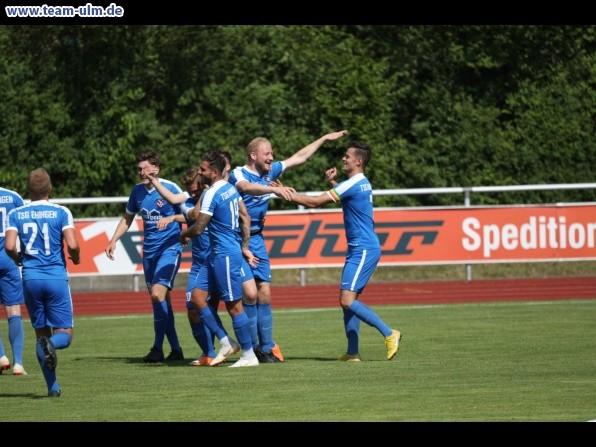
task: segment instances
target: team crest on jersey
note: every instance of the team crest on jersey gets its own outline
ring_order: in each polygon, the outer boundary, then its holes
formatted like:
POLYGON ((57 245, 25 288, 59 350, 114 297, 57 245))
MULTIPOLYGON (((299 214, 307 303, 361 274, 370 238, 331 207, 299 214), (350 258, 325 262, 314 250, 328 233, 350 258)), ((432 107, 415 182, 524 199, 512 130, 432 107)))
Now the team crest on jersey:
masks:
POLYGON ((162 208, 164 204, 164 200, 160 199, 156 201, 156 203, 157 207, 162 208))

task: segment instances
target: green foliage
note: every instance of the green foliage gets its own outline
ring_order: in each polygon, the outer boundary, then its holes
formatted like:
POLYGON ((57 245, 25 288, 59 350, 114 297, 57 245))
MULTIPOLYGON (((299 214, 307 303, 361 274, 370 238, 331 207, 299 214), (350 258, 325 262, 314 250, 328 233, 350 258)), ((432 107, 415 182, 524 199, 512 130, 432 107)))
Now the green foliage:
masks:
MULTIPOLYGON (((126 196, 137 179, 134 164, 137 151, 156 149, 163 158, 162 176, 176 182, 189 166, 197 165, 203 152, 217 147, 233 153, 233 165, 244 165, 246 144, 258 135, 271 139, 277 160, 281 160, 328 132, 348 128, 350 136, 324 145, 307 163, 287 171, 282 181, 300 191, 325 189, 322 177, 327 168, 338 165, 349 139, 365 140, 374 150, 368 175, 376 189, 591 182, 596 157, 594 123, 595 119, 596 26, 465 25, 453 26, 365 26, 313 25, 81 26, 8 26, 0 28, 0 117, 0 184, 23 193, 26 173, 43 165, 53 177, 56 197, 126 196)), ((594 200, 594 191, 557 191, 478 196, 476 204, 594 200)), ((460 198, 452 195, 379 197, 376 206, 460 205, 460 198)), ((86 206, 77 211, 77 217, 95 217, 121 214, 122 206, 86 206)), ((295 207, 281 200, 272 202, 272 209, 295 207)))

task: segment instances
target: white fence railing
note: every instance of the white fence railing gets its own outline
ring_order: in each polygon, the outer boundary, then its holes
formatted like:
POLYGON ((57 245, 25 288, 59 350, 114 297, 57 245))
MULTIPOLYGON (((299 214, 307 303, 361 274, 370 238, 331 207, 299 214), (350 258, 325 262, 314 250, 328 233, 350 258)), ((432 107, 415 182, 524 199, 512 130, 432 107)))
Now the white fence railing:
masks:
MULTIPOLYGON (((545 184, 523 185, 485 186, 459 187, 425 188, 403 189, 394 189, 374 190, 372 195, 379 196, 414 195, 443 194, 462 194, 464 198, 462 203, 466 206, 471 205, 471 197, 473 193, 510 192, 535 191, 596 189, 596 183, 577 183, 573 184, 545 184)), ((115 197, 62 198, 58 198, 52 199, 53 202, 64 205, 112 204, 121 203, 126 203, 128 200, 128 196, 117 196, 115 197)), ((311 191, 303 194, 315 197, 324 191, 311 191)), ((271 197, 277 199, 272 193, 271 197)), ((29 199, 24 201, 28 203, 29 199)))

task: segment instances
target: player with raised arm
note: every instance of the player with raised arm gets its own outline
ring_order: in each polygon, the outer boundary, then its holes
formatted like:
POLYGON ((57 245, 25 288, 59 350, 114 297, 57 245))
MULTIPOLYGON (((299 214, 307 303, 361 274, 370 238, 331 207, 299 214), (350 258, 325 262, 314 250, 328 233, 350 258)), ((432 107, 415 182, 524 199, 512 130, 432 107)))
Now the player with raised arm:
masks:
POLYGON ((273 150, 270 141, 262 137, 255 138, 247 146, 247 162, 245 166, 234 169, 228 181, 237 188, 243 199, 251 219, 250 232, 250 251, 260 260, 253 270, 258 292, 256 303, 245 299, 244 308, 251 321, 251 327, 256 327, 259 333, 252 333, 253 346, 261 363, 272 363, 281 362, 285 360, 280 348, 273 338, 273 318, 271 308, 271 270, 269 258, 262 232, 269 204, 270 194, 275 194, 287 200, 295 193, 295 189, 278 185, 274 182, 287 169, 304 163, 327 141, 333 141, 347 134, 347 130, 326 134, 298 151, 284 161, 274 161, 273 150))
POLYGON ((343 311, 345 332, 347 339, 347 352, 338 358, 343 361, 354 362, 362 361, 359 351, 359 342, 360 320, 375 328, 384 336, 387 355, 387 360, 391 360, 398 352, 401 333, 391 328, 370 308, 359 300, 359 298, 373 273, 380 259, 381 251, 379 240, 375 230, 373 214, 373 201, 372 186, 363 173, 371 158, 371 148, 361 141, 353 141, 348 144, 346 152, 342 158, 343 172, 349 177, 338 184, 334 179, 337 172, 334 167, 325 173, 332 189, 316 197, 297 195, 290 197, 292 202, 311 208, 318 207, 331 203, 341 203, 346 237, 348 247, 345 264, 342 270, 339 301, 343 311))

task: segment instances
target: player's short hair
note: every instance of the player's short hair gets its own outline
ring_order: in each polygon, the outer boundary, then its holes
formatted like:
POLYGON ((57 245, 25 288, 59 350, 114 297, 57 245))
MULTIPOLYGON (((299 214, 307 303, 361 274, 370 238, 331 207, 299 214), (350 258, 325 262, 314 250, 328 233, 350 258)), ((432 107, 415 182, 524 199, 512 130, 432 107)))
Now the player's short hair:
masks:
POLYGON ((355 149, 355 152, 358 157, 360 157, 363 163, 363 167, 366 167, 371 160, 372 152, 371 148, 365 143, 361 141, 353 140, 347 144, 347 149, 351 148, 355 149))
POLYGON ((32 200, 38 200, 45 197, 49 197, 52 187, 52 185, 50 177, 47 171, 43 168, 38 168, 33 170, 28 174, 27 181, 27 189, 29 193, 32 200))
POLYGON ((217 171, 221 174, 223 174, 227 163, 226 159, 221 150, 213 150, 204 154, 201 161, 206 161, 212 169, 217 171))
POLYGON ((183 177, 182 176, 181 182, 185 187, 189 187, 195 180, 199 174, 198 170, 194 168, 192 168, 187 170, 183 177))
POLYGON ((137 163, 139 163, 143 161, 146 161, 150 164, 157 167, 160 167, 160 158, 158 154, 156 152, 152 151, 147 151, 143 152, 140 152, 137 156, 137 163))
POLYGON ((263 137, 257 137, 250 141, 248 145, 247 146, 247 151, 246 153, 248 158, 250 158, 250 154, 251 152, 255 152, 256 153, 260 145, 266 143, 271 144, 269 140, 267 138, 263 137))
POLYGON ((232 161, 232 157, 230 152, 228 151, 220 150, 220 152, 224 157, 227 160, 225 161, 231 165, 232 161))

